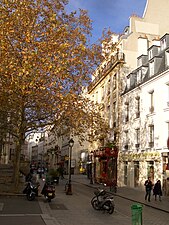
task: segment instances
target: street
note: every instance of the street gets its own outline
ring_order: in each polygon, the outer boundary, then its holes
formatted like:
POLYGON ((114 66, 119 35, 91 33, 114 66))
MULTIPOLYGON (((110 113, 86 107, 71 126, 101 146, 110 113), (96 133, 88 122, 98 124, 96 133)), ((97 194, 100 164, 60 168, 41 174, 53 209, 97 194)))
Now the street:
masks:
MULTIPOLYGON (((120 197, 115 196, 115 212, 111 215, 108 214, 101 211, 95 211, 92 207, 90 203, 91 197, 92 199, 94 189, 79 183, 72 182, 72 187, 73 195, 66 195, 64 190, 64 186, 67 180, 61 180, 59 185, 56 186, 56 196, 50 204, 45 200, 43 196, 36 198, 36 200, 31 202, 27 200, 25 196, 9 196, 11 197, 1 196, 0 199, 0 220, 1 224, 8 225, 31 225, 79 225, 77 224, 86 225, 90 224, 93 225, 102 225, 106 224, 127 225, 132 225, 131 210, 131 205, 135 203, 120 197)), ((168 225, 168 213, 165 213, 147 206, 143 206, 143 225, 168 225)))

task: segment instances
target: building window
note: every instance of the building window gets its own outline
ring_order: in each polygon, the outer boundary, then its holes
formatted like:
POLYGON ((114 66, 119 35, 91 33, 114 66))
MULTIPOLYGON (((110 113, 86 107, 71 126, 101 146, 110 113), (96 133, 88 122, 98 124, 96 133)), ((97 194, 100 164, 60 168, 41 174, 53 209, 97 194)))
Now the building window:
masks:
MULTIPOLYGON (((169 148, 169 120, 167 123, 167 131, 168 135, 167 140, 167 148, 169 148)), ((169 162, 168 161, 168 163, 169 163, 169 162)))
POLYGON ((118 141, 117 140, 117 133, 114 133, 114 142, 118 141))
POLYGON ((110 105, 108 105, 107 108, 107 117, 110 122, 110 105))
POLYGON ((124 184, 127 185, 128 171, 128 162, 126 160, 124 163, 124 184))
POLYGON ((125 122, 127 123, 129 120, 129 103, 127 102, 125 102, 125 122))
POLYGON ((136 142, 135 147, 138 148, 140 147, 140 129, 138 127, 136 130, 136 142))
POLYGON ((167 83, 167 105, 169 108, 169 83, 167 83))
POLYGON ((116 102, 113 102, 113 127, 116 127, 116 102))
POLYGON ((95 103, 98 103, 98 90, 95 94, 95 103))
POLYGON ((153 161, 149 161, 148 163, 147 161, 147 177, 150 177, 152 182, 154 181, 154 162, 153 161))
POLYGON ((124 147, 125 150, 128 150, 129 137, 128 136, 128 130, 125 130, 124 135, 125 138, 124 147))
POLYGON ((154 90, 153 90, 149 92, 150 96, 150 108, 149 109, 150 113, 153 113, 154 111, 154 90))
POLYGON ((150 124, 152 125, 149 125, 149 133, 148 131, 149 135, 149 146, 150 148, 154 147, 154 125, 150 124))
POLYGON ((110 78, 107 84, 107 95, 110 95, 110 78))
POLYGON ((138 95, 136 98, 136 118, 139 118, 140 116, 140 97, 138 95))
POLYGON ((118 75, 114 74, 113 79, 113 90, 117 89, 116 88, 117 76, 118 75))
POLYGON ((104 98, 104 86, 102 86, 101 89, 101 99, 103 102, 104 98))

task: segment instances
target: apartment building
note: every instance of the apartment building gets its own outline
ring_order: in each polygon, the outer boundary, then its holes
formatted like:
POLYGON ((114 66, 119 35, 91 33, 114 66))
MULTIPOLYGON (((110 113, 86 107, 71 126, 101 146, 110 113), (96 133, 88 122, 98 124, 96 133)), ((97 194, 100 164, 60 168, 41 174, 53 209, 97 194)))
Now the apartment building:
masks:
POLYGON ((154 183, 158 179, 162 180, 164 190, 168 193, 168 189, 167 185, 169 176, 169 151, 167 146, 169 134, 169 34, 165 34, 158 42, 157 45, 153 45, 147 49, 147 54, 139 56, 137 59, 138 64, 137 68, 128 74, 126 88, 122 95, 122 103, 123 113, 121 119, 122 126, 121 139, 121 151, 119 157, 119 171, 121 175, 119 178, 119 183, 132 187, 143 187, 145 180, 149 175, 154 183))
MULTIPOLYGON (((147 50, 152 45, 159 46, 159 40, 169 29, 169 15, 166 9, 169 8, 169 1, 164 0, 159 3, 159 0, 148 0, 144 12, 143 17, 139 17, 135 15, 130 16, 129 25, 126 27, 122 35, 113 34, 112 39, 112 43, 114 47, 109 53, 109 57, 101 63, 93 77, 92 81, 88 88, 88 93, 93 101, 100 103, 100 110, 104 118, 108 119, 110 130, 110 134, 104 139, 97 140, 90 146, 90 150, 94 150, 106 144, 106 142, 115 142, 119 149, 119 153, 123 152, 123 147, 124 143, 123 139, 125 133, 126 141, 128 137, 128 133, 124 132, 123 122, 122 118, 125 110, 129 111, 129 106, 128 102, 136 100, 139 104, 140 99, 138 94, 138 98, 131 99, 123 105, 121 95, 125 89, 128 79, 128 75, 138 67, 138 62, 137 58, 142 55, 142 57, 139 62, 146 60, 147 50)), ((135 184, 129 185, 128 181, 121 178, 121 173, 124 174, 126 170, 129 170, 127 166, 122 169, 119 163, 118 174, 118 185, 125 185, 133 186, 135 184)), ((147 67, 142 67, 143 74, 147 72, 147 67)), ((103 54, 108 51, 107 49, 103 49, 103 54)), ((150 125, 149 130, 153 129, 150 125)), ((125 174, 126 178, 127 179, 128 174, 125 174)), ((139 137, 139 129, 138 132, 137 130, 139 137)), ((157 61, 161 59, 156 59, 157 61)), ((127 149, 127 142, 126 147, 127 149)))

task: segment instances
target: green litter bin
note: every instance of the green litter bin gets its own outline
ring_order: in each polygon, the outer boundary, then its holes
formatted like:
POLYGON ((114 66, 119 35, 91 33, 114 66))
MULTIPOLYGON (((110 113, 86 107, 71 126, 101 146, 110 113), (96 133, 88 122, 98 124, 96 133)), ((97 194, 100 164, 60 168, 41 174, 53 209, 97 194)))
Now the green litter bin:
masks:
POLYGON ((142 225, 142 205, 138 204, 134 204, 131 206, 132 216, 132 225, 142 225))

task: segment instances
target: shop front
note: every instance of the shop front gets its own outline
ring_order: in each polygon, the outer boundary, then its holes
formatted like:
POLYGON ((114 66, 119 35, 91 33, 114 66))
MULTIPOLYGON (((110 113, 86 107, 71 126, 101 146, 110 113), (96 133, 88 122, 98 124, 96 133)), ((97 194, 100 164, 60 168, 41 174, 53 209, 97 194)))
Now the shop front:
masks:
POLYGON ((117 148, 115 148, 101 147, 100 149, 93 152, 94 168, 94 175, 93 175, 95 183, 104 183, 108 186, 112 186, 117 185, 117 162, 118 152, 117 148))

